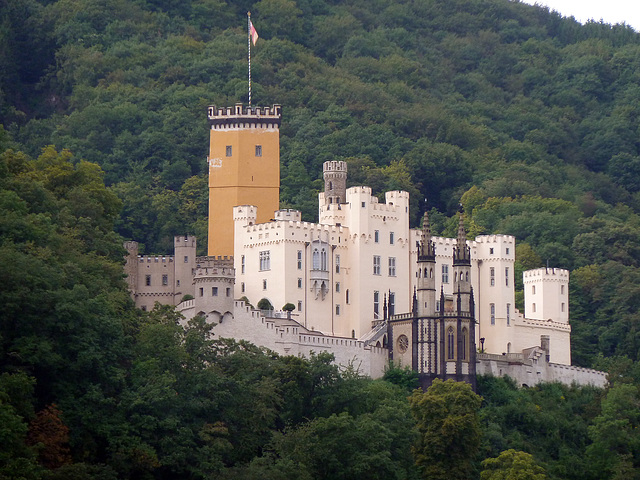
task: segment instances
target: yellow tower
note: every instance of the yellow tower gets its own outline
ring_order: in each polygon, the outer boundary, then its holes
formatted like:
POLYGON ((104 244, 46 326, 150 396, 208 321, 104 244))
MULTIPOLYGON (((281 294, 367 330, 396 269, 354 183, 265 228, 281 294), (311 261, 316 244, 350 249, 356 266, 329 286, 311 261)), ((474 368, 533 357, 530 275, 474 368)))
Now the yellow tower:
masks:
POLYGON ((258 207, 257 223, 263 223, 272 219, 275 211, 279 210, 279 190, 280 172, 279 149, 279 128, 281 121, 281 105, 275 105, 271 107, 249 107, 237 104, 233 107, 208 107, 208 117, 210 126, 209 175, 209 210, 208 255, 233 255, 234 239, 233 206, 242 205, 254 205, 258 207))

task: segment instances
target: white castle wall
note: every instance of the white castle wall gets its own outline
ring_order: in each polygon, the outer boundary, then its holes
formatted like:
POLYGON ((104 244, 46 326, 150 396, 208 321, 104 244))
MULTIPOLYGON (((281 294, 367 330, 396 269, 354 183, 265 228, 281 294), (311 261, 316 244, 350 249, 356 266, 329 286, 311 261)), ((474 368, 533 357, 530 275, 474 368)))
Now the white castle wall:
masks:
POLYGON ((515 380, 518 386, 533 386, 543 382, 558 382, 568 385, 576 384, 581 385, 591 385, 603 389, 607 384, 606 373, 591 369, 545 362, 541 357, 537 363, 531 361, 527 362, 522 360, 522 354, 511 354, 502 356, 498 355, 478 354, 479 362, 477 368, 477 375, 508 376, 515 380))
MULTIPOLYGON (((352 365, 360 374, 378 378, 382 376, 388 361, 388 353, 386 348, 365 345, 364 342, 349 338, 333 336, 328 336, 309 331, 292 319, 280 318, 266 318, 258 311, 251 308, 242 301, 234 301, 233 316, 226 316, 221 320, 217 318, 213 333, 219 338, 243 339, 262 347, 272 350, 282 355, 289 355, 309 357, 314 353, 328 352, 334 354, 336 363, 343 366, 352 365)), ((197 314, 196 300, 190 300, 179 305, 178 309, 185 316, 187 320, 197 314)))

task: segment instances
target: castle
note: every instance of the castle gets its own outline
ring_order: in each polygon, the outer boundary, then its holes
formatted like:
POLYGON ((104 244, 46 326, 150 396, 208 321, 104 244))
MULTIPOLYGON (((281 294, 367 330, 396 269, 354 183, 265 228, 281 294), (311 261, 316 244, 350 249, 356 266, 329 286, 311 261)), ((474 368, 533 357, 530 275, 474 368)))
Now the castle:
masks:
POLYGON ((139 308, 150 309, 157 302, 174 305, 187 319, 199 314, 216 323, 215 335, 243 339, 283 354, 309 355, 313 352, 330 351, 341 365, 354 365, 360 372, 375 377, 381 376, 389 360, 416 370, 425 386, 434 378, 453 378, 474 383, 476 374, 509 375, 526 385, 554 380, 605 385, 604 373, 571 367, 568 286, 569 275, 567 270, 542 268, 524 273, 525 315, 515 309, 515 238, 508 235, 483 235, 467 241, 461 212, 458 239, 432 237, 426 213, 421 230, 409 228, 409 194, 402 191, 386 192, 384 204, 365 186, 347 188, 347 164, 340 161, 324 162, 324 191, 319 194, 319 223, 302 222, 300 211, 278 209, 280 105, 265 108, 237 105, 233 108, 210 107, 209 199, 209 256, 197 257, 195 237, 176 236, 173 256, 138 256, 136 242, 125 243, 129 253, 125 268, 132 296, 139 308), (247 299, 251 304, 276 307, 258 311, 241 299, 247 299))

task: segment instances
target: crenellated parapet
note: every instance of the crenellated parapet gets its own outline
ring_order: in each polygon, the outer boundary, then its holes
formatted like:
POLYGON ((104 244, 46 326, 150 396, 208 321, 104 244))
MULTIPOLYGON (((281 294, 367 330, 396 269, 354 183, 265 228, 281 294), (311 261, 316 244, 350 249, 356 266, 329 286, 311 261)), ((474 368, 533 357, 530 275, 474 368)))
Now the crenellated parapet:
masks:
POLYGON ((247 128, 279 128, 282 116, 282 109, 281 105, 275 104, 271 107, 267 107, 247 106, 239 103, 232 107, 224 107, 208 106, 208 119, 212 129, 247 128))

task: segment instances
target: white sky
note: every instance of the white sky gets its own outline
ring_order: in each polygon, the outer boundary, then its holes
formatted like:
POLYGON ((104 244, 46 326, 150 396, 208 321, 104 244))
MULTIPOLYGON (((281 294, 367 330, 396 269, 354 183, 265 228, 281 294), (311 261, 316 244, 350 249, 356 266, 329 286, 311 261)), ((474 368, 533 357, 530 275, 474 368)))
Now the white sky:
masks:
POLYGON ((572 16, 579 22, 584 23, 591 19, 598 21, 602 18, 605 23, 615 24, 624 22, 640 33, 640 0, 521 0, 525 3, 532 5, 536 3, 547 6, 550 10, 554 10, 567 17, 572 16))

